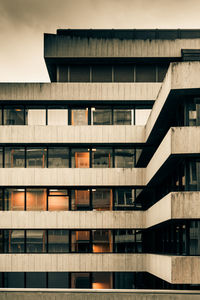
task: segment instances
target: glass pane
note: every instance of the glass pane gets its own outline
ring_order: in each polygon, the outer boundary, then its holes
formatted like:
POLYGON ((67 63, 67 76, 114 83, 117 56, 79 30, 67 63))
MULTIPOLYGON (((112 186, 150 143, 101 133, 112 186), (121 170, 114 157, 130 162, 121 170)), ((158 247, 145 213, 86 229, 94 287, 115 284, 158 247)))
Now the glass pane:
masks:
POLYGON ((127 229, 129 230, 115 230, 115 250, 113 250, 117 253, 134 253, 135 251, 135 230, 131 229, 127 229))
POLYGON ((90 241, 90 231, 73 231, 75 230, 71 231, 71 251, 74 252, 87 252, 85 253, 91 252, 90 241))
POLYGON ((88 190, 72 190, 71 193, 71 209, 74 210, 89 210, 90 208, 90 191, 88 190))
POLYGON ((133 65, 129 65, 124 64, 120 65, 115 65, 114 68, 114 81, 117 82, 133 82, 134 80, 134 67, 133 65))
POLYGON ((0 108, 0 125, 2 125, 2 108, 0 108))
POLYGON ((27 272, 26 275, 26 288, 45 288, 47 287, 46 280, 46 272, 27 272))
POLYGON ((4 243, 3 238, 3 230, 0 230, 0 253, 3 253, 4 251, 3 247, 4 243))
POLYGON ((7 253, 24 253, 25 247, 24 248, 25 240, 25 231, 23 230, 4 230, 4 252, 7 253))
POLYGON ((115 191, 115 200, 114 207, 115 205, 115 210, 129 210, 135 208, 136 205, 135 200, 134 189, 119 189, 115 191))
POLYGON ((135 164, 134 165, 135 151, 134 149, 115 149, 115 168, 133 168, 135 164))
POLYGON ((69 273, 67 272, 48 272, 48 288, 70 288, 69 283, 69 273))
POLYGON ((112 190, 110 189, 93 189, 92 192, 92 204, 93 210, 112 210, 112 190))
POLYGON ((46 148, 27 148, 27 158, 26 162, 27 164, 27 168, 42 168, 46 167, 46 159, 47 161, 46 152, 47 152, 46 148))
POLYGON ((156 68, 155 64, 141 64, 136 66, 136 82, 156 82, 156 68))
POLYGON ((89 82, 90 80, 90 66, 86 65, 71 65, 69 71, 70 69, 70 82, 89 82))
POLYGON ((64 148, 61 147, 57 148, 48 148, 48 168, 68 168, 69 166, 69 152, 68 148, 64 148))
POLYGON ((4 275, 4 287, 7 288, 23 288, 25 287, 24 284, 25 281, 24 278, 25 273, 23 272, 5 272, 4 275))
POLYGON ((136 288, 135 285, 135 273, 133 272, 115 272, 115 276, 114 287, 116 289, 132 289, 136 288))
POLYGON ((3 168, 3 148, 0 148, 0 168, 3 168))
POLYGON ((69 209, 69 200, 68 191, 66 190, 58 190, 60 189, 52 190, 53 189, 49 190, 48 199, 48 210, 51 211, 68 211, 69 209))
POLYGON ((20 108, 5 108, 4 111, 4 125, 24 125, 24 109, 19 107, 20 108))
POLYGON ((89 149, 72 149, 71 152, 71 164, 72 168, 90 168, 89 149))
POLYGON ((69 251, 69 231, 67 230, 48 230, 48 252, 51 253, 68 253, 69 251))
POLYGON ((112 236, 111 230, 92 230, 92 242, 93 252, 96 253, 107 253, 112 252, 113 247, 112 236))
POLYGON ((104 272, 94 272, 92 275, 92 288, 95 289, 111 289, 112 287, 112 273, 104 272))
POLYGON ((199 191, 200 189, 200 161, 190 161, 189 164, 189 173, 187 177, 188 177, 188 187, 190 191, 199 191))
POLYGON ((5 189, 4 192, 4 210, 13 210, 17 211, 24 210, 25 198, 25 190, 23 189, 5 189))
POLYGON ((46 231, 44 230, 27 230, 26 233, 26 252, 29 253, 39 253, 46 252, 46 231))
POLYGON ((136 252, 138 253, 142 253, 142 230, 136 230, 136 238, 135 236, 136 244, 136 252))
POLYGON ((110 109, 99 109, 93 108, 91 109, 92 119, 92 124, 95 125, 111 125, 112 123, 112 110, 110 109))
POLYGON ((148 118, 151 112, 151 109, 136 109, 135 112, 135 125, 146 125, 148 118))
POLYGON ((28 125, 46 125, 46 109, 28 109, 28 125))
POLYGON ((25 148, 15 148, 5 147, 5 168, 24 168, 25 166, 25 148))
POLYGON ((95 82, 112 82, 112 66, 110 65, 104 65, 100 64, 98 65, 93 65, 92 68, 92 81, 95 82))
POLYGON ((35 211, 41 211, 46 210, 47 194, 47 190, 45 189, 27 189, 26 198, 26 210, 35 211))
POLYGON ((92 149, 92 167, 95 168, 111 168, 113 167, 112 160, 112 153, 113 153, 112 149, 92 149))
POLYGON ((68 74, 68 65, 57 65, 57 70, 58 74, 57 78, 57 82, 67 82, 69 81, 68 74))
POLYGON ((90 273, 71 273, 71 288, 91 288, 90 279, 90 273))
POLYGON ((200 255, 200 222, 196 220, 192 221, 190 221, 189 236, 189 254, 192 255, 200 255))
POLYGON ((68 125, 68 110, 66 109, 48 109, 48 125, 68 125))
POLYGON ((133 124, 133 119, 132 121, 133 115, 133 111, 130 109, 114 109, 113 112, 114 121, 114 125, 129 125, 133 124))
POLYGON ((71 125, 88 125, 88 109, 72 109, 71 112, 71 125))
POLYGON ((0 211, 4 210, 3 209, 3 191, 4 190, 0 189, 0 211))

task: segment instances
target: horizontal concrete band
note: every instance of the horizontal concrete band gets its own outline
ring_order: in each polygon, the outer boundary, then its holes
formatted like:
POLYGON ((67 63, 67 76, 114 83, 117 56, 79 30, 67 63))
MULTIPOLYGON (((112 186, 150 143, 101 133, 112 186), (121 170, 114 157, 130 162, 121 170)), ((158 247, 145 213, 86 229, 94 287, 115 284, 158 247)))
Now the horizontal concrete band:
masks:
POLYGON ((0 143, 27 143, 79 143, 77 144, 85 143, 140 143, 144 143, 145 131, 143 126, 121 125, 85 126, 71 126, 66 125, 60 126, 56 125, 56 126, 51 125, 45 126, 30 125, 20 126, 5 126, 0 126, 0 143))
MULTIPOLYGON (((0 100, 7 101, 14 101, 18 100, 23 101, 28 101, 41 100, 45 102, 54 101, 56 100, 61 101, 70 101, 71 105, 75 101, 91 101, 91 105, 95 101, 120 101, 120 105, 124 101, 135 101, 139 103, 141 101, 155 101, 158 93, 162 83, 118 83, 113 83, 0 83, 0 100)), ((55 101, 51 104, 55 105, 55 101)))
POLYGON ((0 272, 144 272, 148 272, 168 282, 175 284, 200 284, 200 275, 198 271, 200 267, 200 257, 196 256, 174 256, 150 254, 84 254, 80 254, 75 254, 0 254, 0 272))
POLYGON ((159 201, 146 211, 0 211, 0 228, 2 229, 6 228, 11 229, 61 229, 127 229, 144 229, 172 219, 200 219, 200 192, 174 192, 169 194, 159 201))

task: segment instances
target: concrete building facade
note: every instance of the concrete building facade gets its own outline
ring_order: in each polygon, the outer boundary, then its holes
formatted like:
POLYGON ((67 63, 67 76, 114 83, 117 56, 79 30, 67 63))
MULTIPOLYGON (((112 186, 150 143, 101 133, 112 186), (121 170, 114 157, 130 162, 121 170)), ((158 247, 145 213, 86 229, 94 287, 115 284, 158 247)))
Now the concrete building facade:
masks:
POLYGON ((68 288, 109 289, 200 290, 200 164, 200 30, 57 30, 56 34, 44 34, 44 56, 51 83, 0 83, 0 279, 1 291, 10 288, 68 288))

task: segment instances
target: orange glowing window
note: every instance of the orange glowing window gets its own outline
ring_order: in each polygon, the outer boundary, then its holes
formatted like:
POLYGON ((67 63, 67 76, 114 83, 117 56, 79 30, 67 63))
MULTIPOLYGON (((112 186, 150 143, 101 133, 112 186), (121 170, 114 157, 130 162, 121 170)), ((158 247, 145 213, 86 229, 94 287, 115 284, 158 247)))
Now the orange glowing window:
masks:
POLYGON ((47 193, 46 189, 27 189, 26 200, 27 204, 26 209, 32 211, 39 211, 46 210, 47 198, 47 193))
POLYGON ((5 210, 13 210, 17 211, 24 210, 25 196, 25 190, 23 189, 5 189, 4 196, 4 200, 5 210))
POLYGON ((72 110, 71 111, 71 125, 88 125, 88 109, 74 109, 72 110))
POLYGON ((48 210, 51 211, 64 211, 69 210, 69 199, 67 190, 61 190, 57 189, 59 190, 49 190, 48 199, 48 210))

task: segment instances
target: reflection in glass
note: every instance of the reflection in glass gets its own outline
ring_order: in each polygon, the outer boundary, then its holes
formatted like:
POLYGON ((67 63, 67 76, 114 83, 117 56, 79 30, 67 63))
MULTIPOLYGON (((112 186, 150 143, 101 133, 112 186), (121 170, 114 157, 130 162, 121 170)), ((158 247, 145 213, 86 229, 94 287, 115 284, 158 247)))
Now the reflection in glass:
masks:
POLYGON ((113 112, 113 119, 114 117, 113 122, 114 120, 113 124, 116 125, 130 125, 134 123, 132 122, 133 116, 132 109, 114 109, 113 112))
POLYGON ((92 149, 92 167, 95 168, 111 168, 113 167, 112 160, 112 152, 113 152, 111 148, 105 149, 107 148, 102 149, 100 148, 98 149, 92 149))
POLYGON ((26 233, 26 252, 29 253, 37 253, 46 252, 46 242, 47 244, 46 237, 46 230, 27 230, 26 233))
POLYGON ((94 272, 92 275, 92 288, 95 289, 111 289, 112 287, 112 273, 110 272, 94 272))
POLYGON ((44 272, 27 272, 26 275, 26 288, 45 288, 47 287, 46 282, 46 273, 44 272))
POLYGON ((96 253, 105 253, 112 252, 112 246, 113 244, 112 239, 112 235, 111 230, 107 230, 103 229, 105 230, 92 230, 92 242, 93 252, 96 253))
POLYGON ((148 118, 151 112, 151 109, 136 109, 135 112, 135 125, 146 125, 148 118))
POLYGON ((4 252, 7 253, 24 253, 25 249, 24 245, 25 243, 25 231, 23 230, 4 230, 4 252))
POLYGON ((115 168, 133 168, 134 166, 135 150, 133 149, 115 149, 115 168))
POLYGON ((91 288, 90 279, 90 273, 71 273, 71 288, 91 288))
POLYGON ((90 160, 89 149, 72 149, 71 152, 71 164, 72 168, 89 168, 90 164, 90 160))
POLYGON ((74 210, 89 210, 90 206, 90 191, 88 190, 72 190, 71 193, 71 209, 74 210))
POLYGON ((51 253, 68 253, 69 251, 69 231, 67 230, 61 230, 55 229, 57 230, 48 230, 48 252, 51 253))
POLYGON ((23 211, 24 210, 25 200, 25 190, 23 189, 5 189, 4 192, 4 210, 8 210, 21 211, 19 210, 23 211))
POLYGON ((46 166, 46 159, 47 161, 46 152, 46 148, 40 147, 42 148, 33 147, 31 148, 27 148, 27 158, 26 160, 27 168, 45 168, 46 166))
POLYGON ((35 189, 27 189, 26 198, 26 210, 35 211, 46 210, 47 194, 47 193, 46 189, 37 189, 33 188, 35 189))
POLYGON ((25 124, 24 115, 24 109, 19 107, 20 108, 5 108, 4 111, 4 125, 23 125, 25 124))
POLYGON ((93 210, 112 210, 112 190, 110 189, 105 189, 101 188, 103 189, 93 189, 92 192, 92 204, 93 210))
POLYGON ((71 235, 71 251, 74 252, 87 252, 85 253, 91 252, 90 241, 90 231, 86 231, 82 230, 76 231, 72 230, 71 235))
POLYGON ((134 253, 135 251, 135 230, 131 229, 121 229, 119 230, 115 230, 115 247, 114 251, 117 253, 134 253))
POLYGON ((69 210, 69 200, 68 191, 66 190, 54 189, 50 189, 48 192, 48 210, 51 211, 65 211, 69 210))
POLYGON ((72 109, 71 112, 71 125, 88 125, 88 109, 72 109))
POLYGON ((15 148, 5 147, 5 168, 24 168, 25 166, 25 148, 15 148))
POLYGON ((135 200, 134 189, 117 189, 115 192, 115 200, 114 207, 115 205, 115 210, 126 210, 133 209, 136 205, 135 200))
POLYGON ((111 125, 112 123, 112 110, 110 109, 101 109, 93 108, 91 109, 92 117, 92 124, 95 125, 111 125))
POLYGON ((69 152, 68 148, 61 147, 57 148, 50 148, 49 146, 48 151, 48 168, 68 168, 69 166, 69 152))

